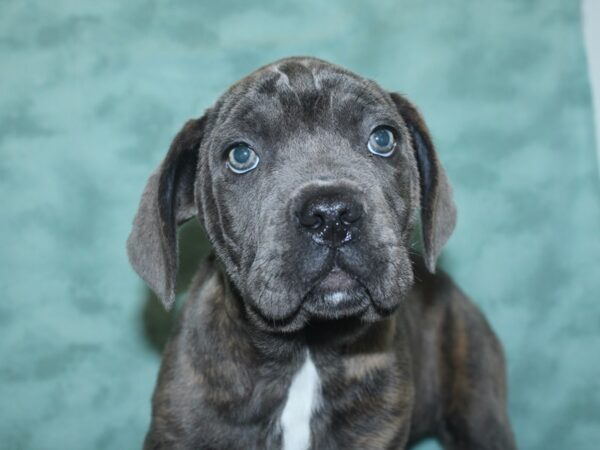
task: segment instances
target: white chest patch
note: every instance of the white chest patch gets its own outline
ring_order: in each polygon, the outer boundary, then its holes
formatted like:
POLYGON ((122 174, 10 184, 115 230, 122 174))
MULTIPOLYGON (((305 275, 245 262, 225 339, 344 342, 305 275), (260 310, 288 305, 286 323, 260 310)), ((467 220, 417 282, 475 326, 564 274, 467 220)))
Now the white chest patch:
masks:
POLYGON ((310 422, 313 411, 318 409, 320 402, 321 390, 319 376, 316 368, 309 354, 303 365, 295 375, 289 388, 288 395, 281 418, 281 423, 283 435, 283 450, 305 450, 309 448, 310 440, 310 422))

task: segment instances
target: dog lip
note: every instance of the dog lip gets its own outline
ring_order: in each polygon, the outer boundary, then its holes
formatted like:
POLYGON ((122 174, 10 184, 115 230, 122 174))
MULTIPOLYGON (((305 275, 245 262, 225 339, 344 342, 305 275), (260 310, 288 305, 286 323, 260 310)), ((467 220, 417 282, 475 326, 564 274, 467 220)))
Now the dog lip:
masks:
POLYGON ((253 304, 247 303, 246 306, 248 311, 250 312, 268 326, 279 329, 282 331, 291 330, 293 331, 294 327, 293 322, 302 308, 302 303, 299 304, 297 308, 284 315, 276 316, 266 314, 259 308, 253 304))

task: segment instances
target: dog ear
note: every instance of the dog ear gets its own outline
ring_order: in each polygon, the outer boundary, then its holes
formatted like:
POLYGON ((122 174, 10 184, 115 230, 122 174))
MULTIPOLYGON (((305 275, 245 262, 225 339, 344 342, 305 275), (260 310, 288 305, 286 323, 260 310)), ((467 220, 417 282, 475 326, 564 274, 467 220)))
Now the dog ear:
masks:
POLYGON ((175 298, 175 287, 178 262, 177 227, 197 214, 197 209, 194 196, 194 187, 198 163, 199 147, 206 121, 205 116, 199 119, 189 120, 175 137, 165 158, 149 179, 144 190, 127 244, 127 249, 130 262, 136 272, 140 275, 159 297, 168 310, 173 305, 175 298))
POLYGON ((391 97, 396 106, 398 111, 407 124, 411 137, 419 172, 420 182, 420 198, 421 222, 425 264, 430 272, 435 272, 436 261, 444 245, 454 230, 456 222, 456 209, 452 197, 452 190, 444 170, 439 161, 429 132, 421 115, 414 105, 399 94, 391 93, 391 97))

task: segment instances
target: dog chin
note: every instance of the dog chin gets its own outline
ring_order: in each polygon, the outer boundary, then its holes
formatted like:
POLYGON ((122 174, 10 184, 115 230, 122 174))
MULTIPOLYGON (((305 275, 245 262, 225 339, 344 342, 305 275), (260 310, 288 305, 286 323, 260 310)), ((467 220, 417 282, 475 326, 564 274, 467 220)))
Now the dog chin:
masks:
POLYGON ((327 329, 337 330, 336 323, 346 329, 350 323, 356 326, 379 321, 385 317, 374 308, 367 291, 363 288, 353 291, 337 291, 324 294, 310 294, 305 297, 302 307, 289 318, 282 320, 275 320, 264 315, 254 308, 245 308, 253 323, 260 329, 268 333, 295 334, 309 329, 313 330, 324 324, 327 329))
POLYGON ((371 299, 368 291, 360 281, 348 273, 335 266, 327 275, 317 282, 304 299, 302 308, 308 315, 309 319, 321 319, 330 320, 361 316, 368 309, 371 304, 371 299))
POLYGON ((246 305, 247 312, 254 323, 261 329, 268 332, 283 333, 293 333, 301 331, 307 326, 313 326, 317 323, 349 322, 349 320, 358 324, 372 323, 384 319, 395 311, 397 305, 388 304, 385 308, 374 301, 367 287, 355 276, 336 266, 317 281, 302 299, 297 309, 284 317, 277 317, 252 305, 246 305))
POLYGON ((370 304, 370 298, 366 289, 361 287, 356 289, 324 292, 311 292, 304 301, 303 308, 307 313, 310 319, 338 319, 359 316, 367 310, 370 304))

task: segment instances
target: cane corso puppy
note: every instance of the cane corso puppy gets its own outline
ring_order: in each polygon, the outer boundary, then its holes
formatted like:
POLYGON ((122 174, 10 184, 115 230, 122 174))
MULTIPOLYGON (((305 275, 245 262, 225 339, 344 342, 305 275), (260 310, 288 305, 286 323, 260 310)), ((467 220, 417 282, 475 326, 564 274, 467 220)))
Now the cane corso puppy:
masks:
POLYGON ((435 272, 436 258, 454 229, 456 215, 450 187, 420 112, 406 99, 340 67, 315 58, 288 58, 260 68, 234 85, 200 118, 188 121, 175 138, 164 160, 147 182, 127 245, 131 264, 169 308, 174 302, 177 267, 177 227, 196 216, 211 242, 215 253, 197 274, 176 330, 166 348, 154 396, 152 420, 145 442, 145 449, 403 449, 425 437, 436 437, 446 449, 515 449, 506 409, 505 370, 501 346, 484 317, 444 273, 435 272), (422 258, 411 252, 411 232, 417 222, 422 240, 422 258))

